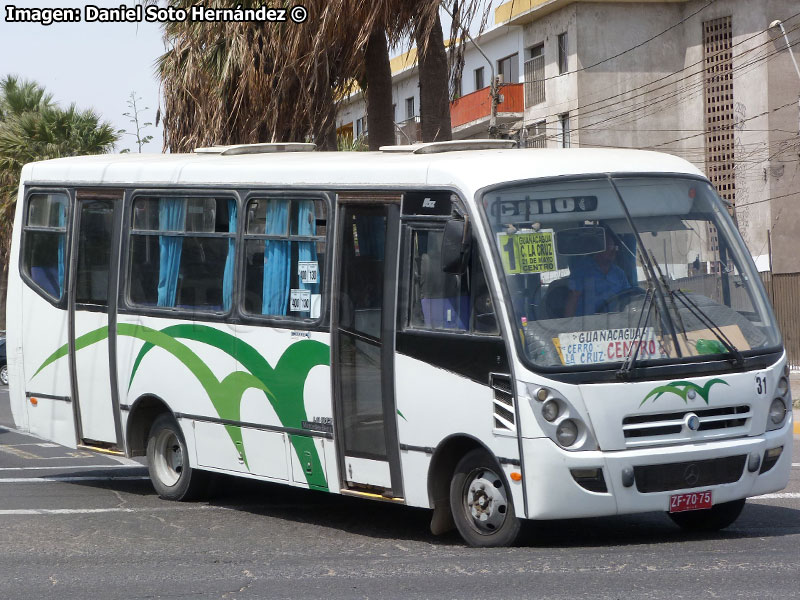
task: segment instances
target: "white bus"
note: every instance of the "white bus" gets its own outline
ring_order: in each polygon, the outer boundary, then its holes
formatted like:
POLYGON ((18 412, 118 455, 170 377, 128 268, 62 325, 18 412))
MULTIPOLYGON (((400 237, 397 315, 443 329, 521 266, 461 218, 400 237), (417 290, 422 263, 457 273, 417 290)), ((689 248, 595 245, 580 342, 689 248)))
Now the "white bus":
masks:
POLYGON ((756 269, 722 201, 696 167, 671 155, 626 150, 501 148, 503 141, 392 147, 376 153, 317 153, 300 144, 206 148, 189 155, 111 155, 58 159, 24 167, 14 228, 8 294, 8 360, 12 413, 19 428, 60 444, 147 457, 151 479, 161 498, 183 501, 199 494, 211 472, 432 509, 433 533, 457 527, 466 542, 480 547, 513 543, 524 519, 554 519, 662 511, 686 529, 720 529, 734 522, 748 497, 785 488, 791 468, 791 401, 783 345, 756 269))

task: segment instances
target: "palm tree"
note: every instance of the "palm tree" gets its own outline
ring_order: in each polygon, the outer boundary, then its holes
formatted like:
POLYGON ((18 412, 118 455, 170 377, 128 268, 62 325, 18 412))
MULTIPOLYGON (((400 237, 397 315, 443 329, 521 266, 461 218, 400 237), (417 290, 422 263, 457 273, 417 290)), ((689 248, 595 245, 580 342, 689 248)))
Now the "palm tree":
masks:
MULTIPOLYGON (((438 13, 440 0, 383 0, 372 2, 360 0, 309 0, 304 4, 310 17, 304 24, 171 22, 164 25, 164 35, 169 48, 157 63, 165 95, 164 125, 165 147, 172 151, 189 151, 198 146, 269 141, 314 140, 321 149, 335 149, 335 100, 355 79, 367 92, 370 147, 393 142, 394 134, 387 38, 393 44, 412 32, 427 51, 425 65, 421 65, 421 78, 441 108, 429 112, 423 119, 433 118, 436 135, 449 138, 448 69, 429 71, 428 66, 447 65, 438 13)), ((473 15, 481 0, 468 0, 460 15, 473 15)), ((194 0, 171 0, 176 7, 187 8, 194 0)), ((212 8, 229 4, 222 0, 211 0, 205 5, 212 8)), ((258 6, 260 1, 243 1, 242 8, 258 6)))
POLYGON ((111 151, 119 136, 110 124, 101 122, 99 116, 91 110, 81 111, 73 105, 66 109, 58 108, 43 87, 33 81, 23 81, 14 76, 7 76, 0 83, 0 268, 0 319, 4 324, 5 314, 5 293, 8 270, 8 260, 20 172, 23 165, 30 162, 68 156, 103 153, 111 151))

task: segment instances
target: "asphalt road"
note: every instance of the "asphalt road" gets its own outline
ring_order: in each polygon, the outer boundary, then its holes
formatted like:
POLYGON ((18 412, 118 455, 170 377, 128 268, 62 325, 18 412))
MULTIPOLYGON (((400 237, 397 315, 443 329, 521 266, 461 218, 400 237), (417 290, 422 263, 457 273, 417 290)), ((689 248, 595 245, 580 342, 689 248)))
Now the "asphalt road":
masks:
POLYGON ((662 514, 526 524, 520 544, 515 548, 478 550, 465 547, 456 534, 435 538, 428 532, 428 511, 228 478, 219 479, 210 501, 182 504, 158 500, 140 463, 60 447, 14 431, 5 390, 0 388, 0 599, 226 598, 231 599, 282 598, 663 598, 800 598, 800 436, 795 435, 792 479, 785 493, 749 501, 740 519, 724 533, 686 536, 662 514))

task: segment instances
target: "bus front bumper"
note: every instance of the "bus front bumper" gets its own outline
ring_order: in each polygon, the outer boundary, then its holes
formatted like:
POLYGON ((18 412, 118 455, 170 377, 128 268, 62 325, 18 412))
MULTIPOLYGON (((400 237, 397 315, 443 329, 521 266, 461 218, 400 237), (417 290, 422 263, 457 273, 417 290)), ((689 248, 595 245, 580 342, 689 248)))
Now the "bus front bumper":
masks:
POLYGON ((787 486, 791 468, 792 442, 791 418, 781 429, 752 437, 698 443, 607 452, 599 451, 566 452, 548 438, 523 439, 524 472, 527 500, 527 517, 533 519, 554 519, 588 517, 656 511, 668 511, 671 496, 682 493, 711 491, 713 504, 779 491, 787 486), (591 491, 577 481, 572 473, 585 473, 601 467, 606 491, 591 491), (768 470, 761 472, 767 451, 782 447, 780 455, 768 470), (758 467, 753 471, 754 461, 751 456, 759 458, 758 467))

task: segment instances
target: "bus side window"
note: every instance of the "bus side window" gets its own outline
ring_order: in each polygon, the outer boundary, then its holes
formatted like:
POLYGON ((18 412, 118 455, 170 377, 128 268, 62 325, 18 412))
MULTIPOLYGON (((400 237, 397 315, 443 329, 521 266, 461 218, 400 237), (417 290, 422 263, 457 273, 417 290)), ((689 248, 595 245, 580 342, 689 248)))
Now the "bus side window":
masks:
POLYGON ((410 325, 417 328, 467 331, 469 328, 470 308, 469 274, 458 275, 446 273, 441 270, 441 247, 443 234, 443 230, 411 230, 411 247, 412 271, 410 325))
POLYGON ((39 290, 57 302, 62 296, 65 288, 66 228, 68 197, 61 192, 51 194, 32 194, 28 199, 23 246, 23 269, 25 273, 39 290))
POLYGON ((325 203, 319 199, 264 197, 250 200, 246 208, 244 294, 244 311, 254 315, 315 319, 319 317, 321 309, 322 270, 326 248, 326 236, 327 212, 325 203))
POLYGON ((231 308, 235 265, 235 236, 238 208, 234 198, 168 196, 164 197, 136 197, 133 206, 133 229, 130 242, 129 298, 135 305, 209 311, 227 311, 231 308))
POLYGON ((411 275, 409 324, 414 328, 495 334, 499 333, 490 295, 479 256, 474 252, 470 268, 463 275, 444 273, 441 268, 441 256, 442 230, 424 229, 411 231, 411 275))

